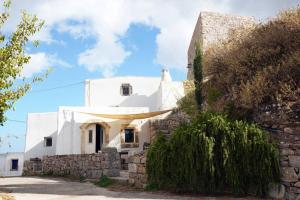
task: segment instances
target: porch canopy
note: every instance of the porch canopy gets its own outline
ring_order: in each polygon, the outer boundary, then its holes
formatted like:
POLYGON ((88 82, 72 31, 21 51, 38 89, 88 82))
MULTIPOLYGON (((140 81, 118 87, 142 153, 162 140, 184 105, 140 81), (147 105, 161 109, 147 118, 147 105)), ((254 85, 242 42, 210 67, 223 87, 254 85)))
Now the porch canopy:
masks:
POLYGON ((162 111, 159 111, 143 113, 139 113, 123 114, 105 114, 101 113, 83 112, 79 112, 82 113, 92 115, 98 117, 106 118, 111 119, 118 119, 127 120, 144 119, 154 117, 159 115, 164 114, 171 111, 172 110, 166 110, 162 111))

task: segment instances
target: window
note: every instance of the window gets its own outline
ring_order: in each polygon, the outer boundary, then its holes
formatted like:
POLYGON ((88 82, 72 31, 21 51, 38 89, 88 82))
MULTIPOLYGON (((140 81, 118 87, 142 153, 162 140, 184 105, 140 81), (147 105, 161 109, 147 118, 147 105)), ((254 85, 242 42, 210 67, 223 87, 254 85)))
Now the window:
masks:
POLYGON ((94 131, 90 130, 89 131, 88 139, 89 143, 92 143, 93 141, 93 132, 94 131))
POLYGON ((124 96, 130 96, 132 93, 132 86, 129 84, 122 84, 121 87, 121 95, 124 96))
POLYGON ((18 159, 12 159, 11 162, 11 171, 17 171, 18 169, 18 159))
POLYGON ((134 129, 132 128, 127 128, 124 130, 125 134, 125 143, 134 143, 134 129))
POLYGON ((45 137, 44 140, 44 146, 47 147, 51 147, 52 145, 52 137, 45 137))

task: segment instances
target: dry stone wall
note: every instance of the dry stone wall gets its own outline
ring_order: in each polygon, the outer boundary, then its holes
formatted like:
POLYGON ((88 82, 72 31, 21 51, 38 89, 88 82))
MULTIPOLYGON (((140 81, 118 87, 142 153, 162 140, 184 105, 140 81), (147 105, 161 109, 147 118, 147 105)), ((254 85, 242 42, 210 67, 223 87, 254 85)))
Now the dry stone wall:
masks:
POLYGON ((23 175, 27 176, 31 176, 42 175, 42 160, 38 158, 32 158, 32 159, 25 161, 24 160, 23 175))
POLYGON ((129 178, 129 183, 138 188, 144 188, 147 183, 146 164, 146 153, 145 151, 141 151, 143 152, 136 153, 133 155, 129 156, 128 161, 129 162, 128 166, 129 178))
POLYGON ((120 160, 120 156, 116 148, 104 148, 100 153, 90 154, 84 154, 64 155, 46 156, 40 161, 42 166, 42 171, 38 174, 36 173, 31 166, 33 165, 33 161, 25 162, 28 167, 26 167, 26 174, 24 170, 24 175, 39 175, 39 174, 50 175, 65 176, 80 177, 91 178, 93 179, 100 178, 102 174, 112 177, 120 176, 120 171, 121 165, 120 160))
POLYGON ((277 141, 280 155, 281 179, 282 183, 282 187, 277 187, 278 191, 271 191, 274 195, 270 197, 290 199, 300 199, 300 102, 293 101, 289 101, 284 105, 278 104, 266 105, 262 105, 256 113, 254 114, 256 123, 271 133, 272 140, 277 141))
POLYGON ((191 118, 184 112, 180 110, 174 110, 173 112, 164 119, 156 120, 151 121, 150 125, 151 131, 151 143, 155 137, 160 133, 164 134, 167 137, 165 138, 169 138, 170 137, 172 132, 183 123, 187 123, 190 122, 191 118))
POLYGON ((280 162, 282 173, 282 181, 286 191, 286 196, 285 194, 286 199, 300 199, 300 143, 296 144, 286 143, 282 143, 284 144, 279 144, 281 159, 280 157, 280 162))
POLYGON ((279 143, 280 160, 281 176, 282 183, 284 187, 284 198, 291 200, 296 199, 300 199, 300 124, 296 123, 291 123, 289 124, 281 124, 282 129, 274 131, 272 131, 272 135, 279 143))

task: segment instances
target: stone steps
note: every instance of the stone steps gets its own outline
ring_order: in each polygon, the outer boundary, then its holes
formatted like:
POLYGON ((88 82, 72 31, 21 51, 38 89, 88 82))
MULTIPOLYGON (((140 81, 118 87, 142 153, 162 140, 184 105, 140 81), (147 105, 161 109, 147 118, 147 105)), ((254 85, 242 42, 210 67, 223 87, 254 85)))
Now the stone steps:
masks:
POLYGON ((128 170, 121 170, 120 173, 120 177, 129 178, 129 174, 128 170))
POLYGON ((120 176, 116 177, 109 177, 110 179, 118 181, 118 182, 127 184, 129 179, 129 174, 128 170, 121 170, 120 172, 120 176))

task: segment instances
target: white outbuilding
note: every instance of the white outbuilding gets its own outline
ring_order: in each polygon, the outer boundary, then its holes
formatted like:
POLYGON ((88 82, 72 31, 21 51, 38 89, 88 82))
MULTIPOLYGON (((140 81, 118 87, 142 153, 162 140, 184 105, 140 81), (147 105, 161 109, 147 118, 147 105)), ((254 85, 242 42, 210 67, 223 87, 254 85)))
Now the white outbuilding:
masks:
POLYGON ((22 152, 10 152, 8 153, 0 154, 0 177, 15 176, 21 176, 22 174, 23 169, 24 153, 22 152))

